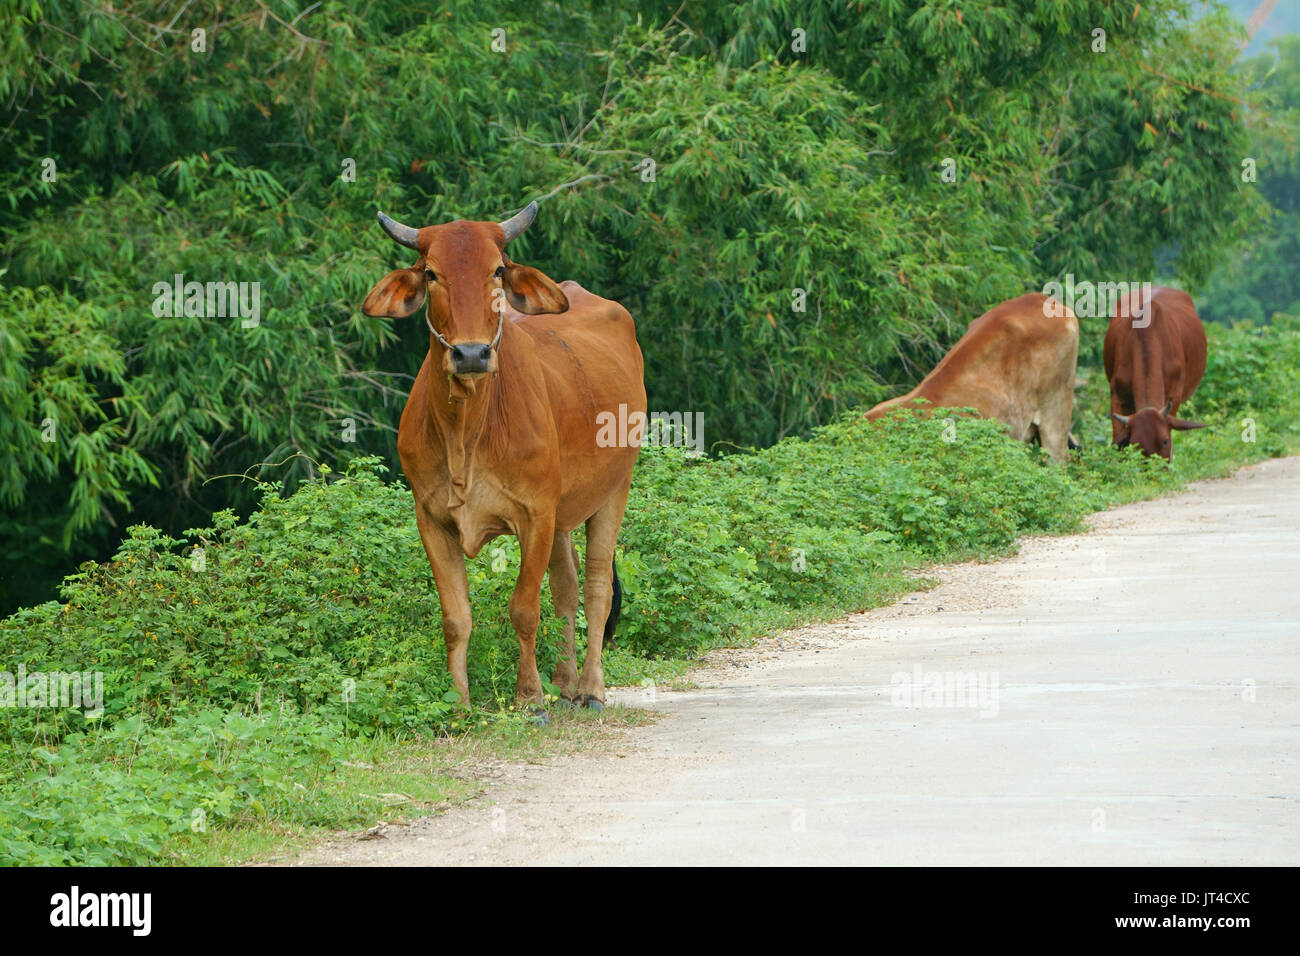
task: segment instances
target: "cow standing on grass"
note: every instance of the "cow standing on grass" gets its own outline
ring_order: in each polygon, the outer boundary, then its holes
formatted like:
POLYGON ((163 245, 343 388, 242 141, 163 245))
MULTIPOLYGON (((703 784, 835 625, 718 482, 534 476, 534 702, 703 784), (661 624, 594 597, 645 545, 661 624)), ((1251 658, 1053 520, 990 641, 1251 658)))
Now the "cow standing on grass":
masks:
POLYGON ((498 535, 514 535, 520 540, 521 568, 508 608, 520 647, 516 701, 541 705, 543 693, 535 656, 542 578, 549 574, 556 613, 564 619, 564 642, 553 681, 567 700, 599 709, 605 698, 600 648, 617 615, 610 612, 618 591, 614 552, 641 438, 638 429, 620 446, 597 442, 597 415, 624 407, 646 417, 643 360, 631 315, 618 303, 598 297, 571 280, 557 284, 540 271, 513 262, 504 250, 536 217, 536 202, 503 223, 461 221, 415 229, 378 214, 388 236, 419 254, 414 266, 389 273, 367 296, 362 311, 371 316, 406 317, 427 303, 430 346, 400 421, 398 451, 415 500, 417 522, 440 598, 449 670, 463 703, 468 706, 467 653, 472 621, 465 561, 498 535), (580 676, 576 668, 574 634, 579 589, 572 531, 585 522, 587 557, 584 594, 589 646, 580 676))
POLYGON ((962 337, 917 387, 904 395, 882 402, 865 414, 872 421, 898 408, 973 407, 984 417, 1003 421, 1013 439, 1038 442, 1053 459, 1061 463, 1068 457, 1078 345, 1078 323, 1070 309, 1040 293, 1031 293, 1002 303, 975 319, 962 337))
POLYGON ((1154 286, 1146 299, 1141 289, 1130 294, 1127 300, 1118 302, 1104 340, 1103 363, 1110 386, 1113 439, 1118 448, 1137 443, 1145 455, 1157 455, 1172 460, 1172 431, 1201 428, 1205 425, 1175 417, 1180 405, 1192 396, 1206 369, 1207 343, 1204 328, 1189 295, 1179 290, 1154 286))

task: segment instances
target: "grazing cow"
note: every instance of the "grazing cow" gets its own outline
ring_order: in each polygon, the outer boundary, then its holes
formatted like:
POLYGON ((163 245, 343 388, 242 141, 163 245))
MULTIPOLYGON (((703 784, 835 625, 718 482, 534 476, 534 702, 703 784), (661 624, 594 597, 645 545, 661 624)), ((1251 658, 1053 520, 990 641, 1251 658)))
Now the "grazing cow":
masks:
POLYGON ((1157 287, 1149 288, 1150 298, 1145 300, 1140 288, 1118 303, 1105 337, 1103 352, 1104 368, 1110 384, 1113 439, 1119 449, 1131 443, 1139 445, 1144 454, 1172 458, 1172 431, 1200 428, 1205 425, 1174 417, 1180 405, 1192 395, 1206 369, 1207 345, 1204 329, 1189 295, 1179 290, 1157 287))
POLYGON ((907 394, 882 402, 865 414, 872 421, 899 407, 918 407, 922 398, 935 407, 973 407, 983 416, 1004 422, 1013 438, 1024 441, 1037 440, 1055 461, 1065 461, 1069 447, 1078 344, 1078 323, 1069 308, 1037 292, 1001 303, 973 321, 967 331, 919 385, 907 394))
POLYGON ((464 556, 474 557, 488 541, 506 533, 520 539, 521 568, 508 608, 520 650, 515 700, 540 705, 544 697, 534 654, 542 579, 549 573, 556 614, 564 619, 564 641, 553 680, 565 698, 599 710, 605 698, 601 650, 617 585, 614 552, 642 435, 646 404, 642 356, 631 315, 618 303, 596 296, 570 280, 557 284, 538 270, 512 262, 504 247, 532 222, 538 206, 534 203, 503 223, 461 221, 415 229, 378 214, 381 225, 393 240, 419 253, 414 266, 391 272, 370 291, 362 310, 370 316, 408 317, 426 302, 431 344, 399 422, 398 451, 415 500, 417 522, 439 595, 449 670, 462 702, 468 706, 467 651, 472 621, 464 556), (578 597, 576 553, 570 532, 585 522, 587 552, 584 596, 589 646, 580 676, 576 668, 574 634, 578 597), (619 413, 633 423, 622 442, 598 441, 598 416, 619 413))

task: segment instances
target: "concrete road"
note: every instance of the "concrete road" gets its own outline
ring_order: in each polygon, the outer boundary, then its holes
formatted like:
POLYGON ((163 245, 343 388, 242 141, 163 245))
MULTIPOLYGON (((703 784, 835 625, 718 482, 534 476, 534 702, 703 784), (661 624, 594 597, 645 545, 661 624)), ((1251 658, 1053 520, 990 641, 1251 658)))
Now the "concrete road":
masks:
POLYGON ((663 712, 656 725, 627 731, 606 754, 569 756, 540 767, 515 768, 487 797, 372 842, 335 843, 301 862, 419 864, 1300 864, 1300 457, 1263 463, 1227 480, 1200 483, 1187 494, 1095 515, 1087 535, 1028 541, 1015 559, 937 569, 942 585, 887 608, 788 634, 755 650, 722 653, 696 678, 702 688, 678 692, 625 691, 622 700, 663 712))

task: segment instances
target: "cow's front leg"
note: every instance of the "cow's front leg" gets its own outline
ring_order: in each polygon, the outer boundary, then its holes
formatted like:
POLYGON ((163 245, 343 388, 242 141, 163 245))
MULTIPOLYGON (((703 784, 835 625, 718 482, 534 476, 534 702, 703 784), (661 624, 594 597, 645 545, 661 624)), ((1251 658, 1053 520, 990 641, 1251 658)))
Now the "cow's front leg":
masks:
POLYGON ((521 569, 510 602, 510 616, 518 639, 520 655, 515 695, 517 704, 543 704, 543 692, 536 661, 535 643, 540 617, 540 589, 551 557, 553 544, 554 517, 532 519, 519 530, 521 557, 521 569))
POLYGON ((470 703, 467 678, 467 653, 472 624, 465 559, 458 536, 440 523, 417 503, 416 514, 418 527, 434 577, 442 613, 442 621, 448 668, 463 705, 468 707, 470 703))

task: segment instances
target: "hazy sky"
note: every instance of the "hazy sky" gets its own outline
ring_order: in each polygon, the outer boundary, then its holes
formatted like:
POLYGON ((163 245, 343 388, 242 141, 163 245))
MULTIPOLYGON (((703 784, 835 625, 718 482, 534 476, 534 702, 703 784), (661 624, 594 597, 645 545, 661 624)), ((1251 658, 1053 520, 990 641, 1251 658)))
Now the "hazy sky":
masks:
MULTIPOLYGON (((1248 57, 1263 53, 1268 41, 1283 34, 1300 32, 1300 0, 1278 0, 1270 15, 1243 54, 1248 57)), ((1242 21, 1246 21, 1259 4, 1259 0, 1223 0, 1224 4, 1242 21)))

